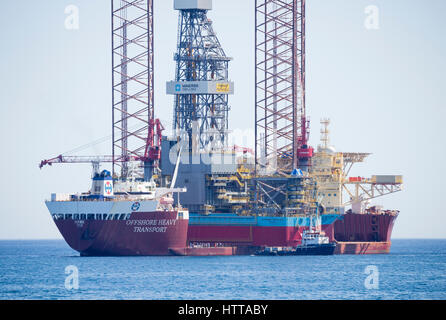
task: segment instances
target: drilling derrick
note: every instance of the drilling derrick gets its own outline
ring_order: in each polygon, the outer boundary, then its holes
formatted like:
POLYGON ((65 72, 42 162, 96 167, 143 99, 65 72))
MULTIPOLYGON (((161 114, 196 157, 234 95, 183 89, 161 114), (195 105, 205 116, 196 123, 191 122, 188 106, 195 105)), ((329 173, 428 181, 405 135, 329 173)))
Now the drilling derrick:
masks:
POLYGON ((175 0, 174 6, 179 12, 178 41, 177 50, 174 57, 176 65, 175 81, 167 82, 167 93, 175 96, 173 127, 178 137, 184 134, 183 138, 189 139, 189 151, 210 150, 220 149, 224 147, 227 139, 228 129, 228 95, 233 93, 233 83, 228 81, 228 65, 231 58, 227 57, 213 29, 211 20, 207 18, 207 12, 212 9, 212 0, 193 1, 183 0, 175 0))
POLYGON ((308 146, 309 122, 306 116, 305 97, 305 0, 255 0, 255 62, 255 165, 255 209, 258 213, 273 212, 286 215, 295 214, 315 214, 317 205, 315 182, 308 174, 313 149, 308 146))
POLYGON ((147 181, 153 168, 153 159, 149 159, 148 155, 147 144, 150 139, 150 127, 154 118, 154 86, 153 0, 112 0, 112 62, 113 66, 112 73, 113 92, 112 99, 112 142, 113 175, 120 175, 124 180, 129 173, 128 162, 135 157, 141 159, 144 163, 145 171, 144 176, 147 181))
POLYGON ((112 163, 113 178, 125 180, 131 175, 136 174, 139 178, 144 177, 144 181, 148 181, 153 177, 154 170, 158 169, 161 156, 161 144, 163 127, 158 119, 154 119, 154 56, 153 33, 153 0, 111 0, 112 44, 112 155, 100 156, 76 156, 64 154, 40 162, 39 167, 60 163, 112 163), (143 173, 133 165, 130 171, 130 162, 144 163, 136 166, 145 169, 143 173))
POLYGON ((309 135, 309 122, 306 117, 305 94, 305 0, 256 0, 256 40, 256 72, 255 103, 256 167, 259 173, 288 173, 297 168, 307 171, 313 151, 307 144, 309 135))

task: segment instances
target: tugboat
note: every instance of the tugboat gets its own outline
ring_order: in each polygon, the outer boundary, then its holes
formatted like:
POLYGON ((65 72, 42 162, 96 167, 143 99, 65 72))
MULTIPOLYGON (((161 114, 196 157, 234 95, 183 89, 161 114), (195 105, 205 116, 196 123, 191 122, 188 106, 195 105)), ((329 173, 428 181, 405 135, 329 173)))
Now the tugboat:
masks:
POLYGON ((255 255, 270 256, 279 256, 302 255, 333 255, 335 251, 336 246, 336 242, 330 242, 328 237, 326 237, 324 233, 315 229, 311 229, 303 231, 302 240, 302 244, 295 247, 265 247, 255 253, 255 255))
POLYGON ((260 250, 255 253, 255 255, 278 256, 301 255, 333 255, 335 251, 336 247, 336 242, 330 242, 329 237, 327 237, 323 231, 321 231, 321 220, 317 212, 316 215, 316 219, 317 223, 316 227, 312 227, 312 218, 310 218, 310 225, 308 230, 304 230, 302 234, 302 239, 301 244, 295 247, 264 247, 260 250))
POLYGON ((298 246, 289 252, 285 251, 279 252, 278 255, 333 255, 336 247, 336 242, 330 242, 328 237, 322 232, 316 229, 303 231, 302 241, 301 245, 298 246))

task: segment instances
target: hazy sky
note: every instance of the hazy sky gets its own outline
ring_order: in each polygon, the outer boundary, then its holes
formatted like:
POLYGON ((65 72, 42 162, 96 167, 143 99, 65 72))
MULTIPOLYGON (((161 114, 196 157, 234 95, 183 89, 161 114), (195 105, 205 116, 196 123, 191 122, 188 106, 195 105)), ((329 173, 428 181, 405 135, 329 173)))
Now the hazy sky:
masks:
MULTIPOLYGON (((446 238, 446 215, 443 204, 445 173, 442 163, 446 157, 444 138, 446 53, 445 33, 446 29, 446 0, 307 0, 307 106, 312 122, 311 145, 319 144, 320 117, 328 117, 332 120, 331 141, 339 151, 374 153, 366 163, 356 166, 352 175, 404 174, 404 191, 375 201, 388 207, 402 210, 392 233, 394 238, 446 238), (367 30, 364 25, 365 7, 376 4, 380 13, 379 30, 367 30)), ((38 170, 40 160, 51 157, 111 134, 111 87, 110 0, 23 0, 3 2, 0 12, 0 31, 2 44, 0 54, 1 132, 0 239, 61 238, 44 204, 52 192, 86 192, 90 186, 91 165, 58 165, 38 170), (66 30, 64 10, 69 4, 79 7, 79 30, 66 30)), ((232 129, 252 129, 254 124, 254 0, 214 0, 214 10, 209 13, 218 36, 228 55, 235 59, 230 65, 230 77, 236 84, 236 94, 230 98, 231 107, 230 124, 232 129)), ((173 54, 176 46, 177 14, 173 9, 172 0, 157 0, 155 4, 156 113, 169 127, 172 120, 172 97, 165 95, 165 82, 174 79, 173 54)), ((85 151, 91 155, 110 154, 110 141, 85 151)))

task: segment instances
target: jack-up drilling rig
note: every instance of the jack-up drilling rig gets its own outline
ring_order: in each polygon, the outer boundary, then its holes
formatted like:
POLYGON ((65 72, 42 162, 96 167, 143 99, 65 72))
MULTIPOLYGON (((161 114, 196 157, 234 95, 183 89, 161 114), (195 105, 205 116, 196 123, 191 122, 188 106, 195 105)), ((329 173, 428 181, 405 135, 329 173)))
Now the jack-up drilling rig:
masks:
POLYGON ((75 157, 61 156, 43 161, 41 165, 66 162, 112 162, 114 179, 125 180, 129 173, 129 163, 133 161, 142 163, 144 181, 154 180, 159 186, 168 186, 173 180, 179 188, 187 188, 187 192, 181 195, 181 204, 190 211, 188 241, 212 246, 223 245, 237 247, 237 253, 250 253, 262 246, 294 247, 301 242, 303 231, 316 227, 319 232, 325 232, 331 241, 339 241, 338 253, 389 253, 391 231, 398 212, 377 207, 368 207, 367 202, 374 198, 401 190, 402 176, 374 176, 370 179, 348 177, 350 165, 364 160, 369 154, 336 152, 328 143, 328 120, 324 120, 322 143, 316 150, 309 145, 310 124, 306 111, 306 0, 255 0, 255 149, 228 145, 229 121, 229 95, 234 94, 234 83, 229 80, 229 58, 226 54, 207 15, 212 9, 212 0, 174 0, 174 9, 179 12, 177 49, 174 55, 175 79, 166 84, 166 93, 173 96, 173 133, 171 137, 162 136, 163 126, 154 117, 153 64, 153 1, 112 0, 113 27, 113 147, 111 157, 75 157))

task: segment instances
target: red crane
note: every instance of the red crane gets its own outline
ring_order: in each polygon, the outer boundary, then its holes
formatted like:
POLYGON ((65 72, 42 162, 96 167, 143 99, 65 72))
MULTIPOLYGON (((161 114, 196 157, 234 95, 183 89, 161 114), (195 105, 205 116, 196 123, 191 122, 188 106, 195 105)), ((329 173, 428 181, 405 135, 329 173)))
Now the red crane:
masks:
POLYGON ((134 161, 149 162, 153 167, 158 167, 161 156, 161 150, 162 132, 164 129, 159 119, 150 120, 144 156, 141 157, 137 156, 127 156, 125 159, 121 156, 71 156, 60 155, 50 159, 40 161, 39 168, 41 169, 46 165, 50 166, 54 164, 65 163, 89 163, 96 162, 103 163, 126 162, 134 161))
POLYGON ((165 130, 161 123, 159 119, 149 120, 149 131, 143 161, 153 161, 155 162, 161 160, 161 153, 162 131, 165 130))

